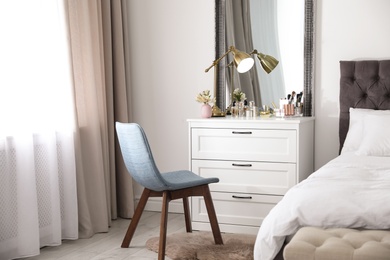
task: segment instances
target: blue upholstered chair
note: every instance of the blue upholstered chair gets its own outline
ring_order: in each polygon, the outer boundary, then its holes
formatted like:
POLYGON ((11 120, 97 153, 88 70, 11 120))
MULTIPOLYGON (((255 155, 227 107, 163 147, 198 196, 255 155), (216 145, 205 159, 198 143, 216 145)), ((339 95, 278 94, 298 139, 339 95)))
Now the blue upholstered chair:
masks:
POLYGON ((116 130, 123 158, 128 171, 135 181, 144 187, 143 192, 135 212, 121 246, 128 248, 145 206, 149 197, 163 197, 160 232, 159 249, 159 259, 164 259, 165 253, 168 206, 170 200, 183 199, 184 212, 187 232, 192 232, 188 200, 189 196, 203 196, 207 209, 214 238, 216 244, 223 244, 223 243, 208 184, 220 182, 218 178, 203 178, 188 170, 183 170, 164 173, 160 173, 154 161, 150 147, 143 129, 138 124, 132 123, 124 123, 116 122, 116 130))

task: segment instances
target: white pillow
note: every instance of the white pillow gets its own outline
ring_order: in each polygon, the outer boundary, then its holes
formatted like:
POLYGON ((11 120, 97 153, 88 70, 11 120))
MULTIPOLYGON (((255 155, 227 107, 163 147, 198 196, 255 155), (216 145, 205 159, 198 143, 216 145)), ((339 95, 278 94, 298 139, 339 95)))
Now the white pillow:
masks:
POLYGON ((349 129, 342 149, 341 153, 348 152, 354 152, 358 150, 362 141, 363 137, 364 120, 367 115, 390 115, 390 110, 379 110, 367 109, 353 108, 349 108, 350 116, 349 129))
POLYGON ((373 114, 371 115, 367 115, 364 120, 363 137, 359 149, 354 153, 358 155, 375 156, 390 156, 390 115, 377 115, 373 114))

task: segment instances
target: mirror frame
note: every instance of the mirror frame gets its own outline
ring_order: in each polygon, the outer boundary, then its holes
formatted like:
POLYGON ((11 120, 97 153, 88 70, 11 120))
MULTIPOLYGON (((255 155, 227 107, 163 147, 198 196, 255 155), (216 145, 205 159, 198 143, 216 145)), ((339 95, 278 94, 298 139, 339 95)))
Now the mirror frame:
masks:
MULTIPOLYGON (((304 95, 303 110, 303 116, 313 116, 314 112, 313 102, 314 84, 314 65, 315 61, 314 57, 315 45, 314 39, 315 29, 315 10, 316 0, 305 0, 304 21, 304 76, 304 82, 303 91, 304 95)), ((215 59, 217 59, 223 55, 226 51, 225 42, 225 20, 226 0, 215 0, 215 49, 215 59)), ((217 68, 215 76, 216 91, 215 95, 217 100, 216 105, 221 108, 226 108, 226 78, 225 73, 226 67, 226 63, 221 62, 217 68)))

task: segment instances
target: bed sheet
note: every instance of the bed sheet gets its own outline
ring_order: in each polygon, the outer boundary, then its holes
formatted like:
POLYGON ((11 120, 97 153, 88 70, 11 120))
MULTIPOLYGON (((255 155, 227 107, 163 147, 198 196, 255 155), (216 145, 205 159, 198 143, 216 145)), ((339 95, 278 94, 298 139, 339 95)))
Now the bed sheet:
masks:
POLYGON ((286 238, 294 234, 303 226, 314 226, 327 228, 336 227, 373 229, 390 229, 390 157, 378 157, 358 156, 351 152, 340 155, 312 174, 305 180, 290 189, 283 198, 271 211, 263 221, 258 233, 254 249, 254 260, 270 260, 274 258, 281 248, 286 238))

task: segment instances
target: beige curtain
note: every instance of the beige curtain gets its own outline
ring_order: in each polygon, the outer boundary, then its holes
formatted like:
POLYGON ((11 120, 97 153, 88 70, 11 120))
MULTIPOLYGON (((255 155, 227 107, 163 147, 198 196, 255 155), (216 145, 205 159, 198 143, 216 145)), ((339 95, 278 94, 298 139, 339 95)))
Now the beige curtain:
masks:
POLYGON ((65 0, 65 7, 67 14, 67 23, 69 31, 69 37, 74 86, 75 110, 78 128, 76 135, 77 189, 79 217, 79 232, 80 238, 89 237, 98 232, 107 232, 112 219, 119 217, 128 218, 132 217, 134 210, 133 200, 132 181, 124 166, 115 135, 115 121, 127 122, 131 119, 129 113, 129 89, 126 58, 127 27, 125 1, 117 0, 65 0))

